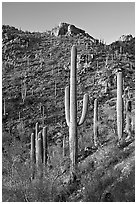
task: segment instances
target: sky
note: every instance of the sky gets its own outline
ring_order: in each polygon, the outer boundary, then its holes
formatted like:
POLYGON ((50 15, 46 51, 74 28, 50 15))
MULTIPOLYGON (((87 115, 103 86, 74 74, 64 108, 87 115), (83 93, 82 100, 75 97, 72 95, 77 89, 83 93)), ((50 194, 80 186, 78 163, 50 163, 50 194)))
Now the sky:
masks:
POLYGON ((74 24, 75 26, 84 30, 88 33, 95 38, 104 40, 108 44, 115 41, 119 39, 120 36, 124 35, 131 34, 135 36, 135 2, 2 2, 2 24, 13 26, 17 28, 20 28, 25 31, 27 30, 32 32, 35 31, 43 32, 47 30, 50 30, 61 22, 65 22, 67 23, 74 24))

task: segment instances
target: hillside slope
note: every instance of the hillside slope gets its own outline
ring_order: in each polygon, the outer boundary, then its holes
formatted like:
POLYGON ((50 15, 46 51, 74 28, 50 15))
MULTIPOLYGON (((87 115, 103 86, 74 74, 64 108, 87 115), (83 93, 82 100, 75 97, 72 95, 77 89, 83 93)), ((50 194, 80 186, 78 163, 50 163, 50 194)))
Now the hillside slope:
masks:
MULTIPOLYGON (((17 189, 23 185, 15 182, 18 177, 13 175, 14 185, 8 183, 6 177, 11 176, 11 167, 16 159, 18 160, 15 165, 17 169, 22 165, 26 169, 25 163, 29 160, 30 142, 30 135, 35 129, 36 122, 39 122, 39 131, 44 125, 48 126, 48 135, 49 153, 51 160, 52 166, 58 169, 62 168, 62 161, 67 166, 69 157, 68 146, 68 128, 65 121, 64 92, 65 88, 69 83, 70 65, 70 52, 72 45, 76 44, 78 52, 77 66, 78 102, 78 118, 81 114, 82 105, 81 101, 85 92, 89 94, 89 106, 87 118, 83 126, 79 127, 78 133, 79 143, 79 163, 80 161, 79 174, 80 180, 78 184, 73 190, 68 192, 68 185, 64 188, 64 177, 59 177, 55 183, 56 190, 54 188, 54 195, 48 195, 44 196, 45 188, 39 195, 34 196, 36 185, 31 188, 28 184, 28 190, 27 199, 30 201, 49 201, 66 199, 68 201, 98 201, 109 199, 105 197, 108 191, 110 198, 114 201, 134 201, 134 128, 133 128, 131 137, 126 141, 127 133, 123 135, 124 141, 118 145, 117 140, 116 113, 116 73, 119 68, 122 69, 124 78, 124 89, 128 88, 130 91, 130 98, 132 102, 132 114, 134 118, 135 100, 135 38, 127 39, 123 41, 116 41, 110 45, 106 45, 102 42, 87 35, 77 34, 56 36, 52 35, 50 31, 43 33, 36 33, 24 32, 13 27, 3 25, 2 30, 2 89, 3 105, 5 100, 6 113, 3 116, 2 120, 3 136, 3 201, 25 201, 23 196, 19 196, 21 191, 24 196, 24 189, 18 192, 17 189), (98 149, 94 148, 93 139, 93 104, 96 97, 99 103, 99 126, 98 149), (66 140, 66 155, 65 162, 62 156, 62 141, 65 134, 66 140), (55 149, 57 162, 52 154, 54 148, 55 149), (9 196, 13 189, 15 197, 9 196), (121 193, 118 194, 119 188, 121 193), (33 194, 34 198, 29 195, 33 194)), ((57 173, 53 167, 52 171, 47 173, 52 182, 51 174, 56 177, 57 173)), ((50 186, 54 186, 51 181, 50 186)), ((21 173, 21 178, 24 178, 21 173)), ((47 182, 46 177, 44 182, 47 182)))

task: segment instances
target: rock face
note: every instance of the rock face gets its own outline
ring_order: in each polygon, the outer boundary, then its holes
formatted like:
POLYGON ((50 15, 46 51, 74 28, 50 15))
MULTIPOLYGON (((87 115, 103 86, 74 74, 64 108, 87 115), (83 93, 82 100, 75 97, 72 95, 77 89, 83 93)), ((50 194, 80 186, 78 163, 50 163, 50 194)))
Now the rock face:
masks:
POLYGON ((132 40, 133 36, 131 35, 122 35, 119 39, 119 41, 128 41, 132 40))
POLYGON ((56 27, 52 29, 52 30, 51 34, 56 36, 65 35, 74 35, 81 34, 90 36, 86 33, 85 32, 85 31, 79 28, 78 28, 71 24, 65 23, 60 23, 59 26, 56 27))

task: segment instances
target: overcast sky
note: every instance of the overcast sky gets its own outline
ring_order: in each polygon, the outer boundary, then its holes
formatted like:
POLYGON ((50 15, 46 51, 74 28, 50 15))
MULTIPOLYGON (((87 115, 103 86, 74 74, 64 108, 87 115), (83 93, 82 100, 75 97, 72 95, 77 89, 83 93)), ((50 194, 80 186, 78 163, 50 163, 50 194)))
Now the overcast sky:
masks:
POLYGON ((95 38, 104 39, 106 42, 108 44, 118 39, 121 35, 126 34, 131 34, 135 36, 135 2, 2 2, 2 24, 4 24, 20 28, 25 31, 25 30, 32 31, 37 31, 41 32, 43 31, 50 30, 61 22, 65 22, 76 25, 75 26, 85 30, 88 33, 95 38))

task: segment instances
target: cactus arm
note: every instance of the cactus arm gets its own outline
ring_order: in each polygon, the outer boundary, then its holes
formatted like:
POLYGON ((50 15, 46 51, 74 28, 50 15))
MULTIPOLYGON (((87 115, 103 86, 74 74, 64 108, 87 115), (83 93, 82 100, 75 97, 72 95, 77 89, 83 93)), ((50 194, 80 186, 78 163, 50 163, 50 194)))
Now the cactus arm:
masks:
POLYGON ((88 106, 88 101, 89 97, 88 94, 85 94, 83 98, 83 105, 82 114, 80 120, 78 124, 79 126, 83 124, 85 120, 87 112, 88 106))
POLYGON ((65 89, 65 112, 66 122, 69 128, 70 122, 70 90, 68 85, 65 89))

